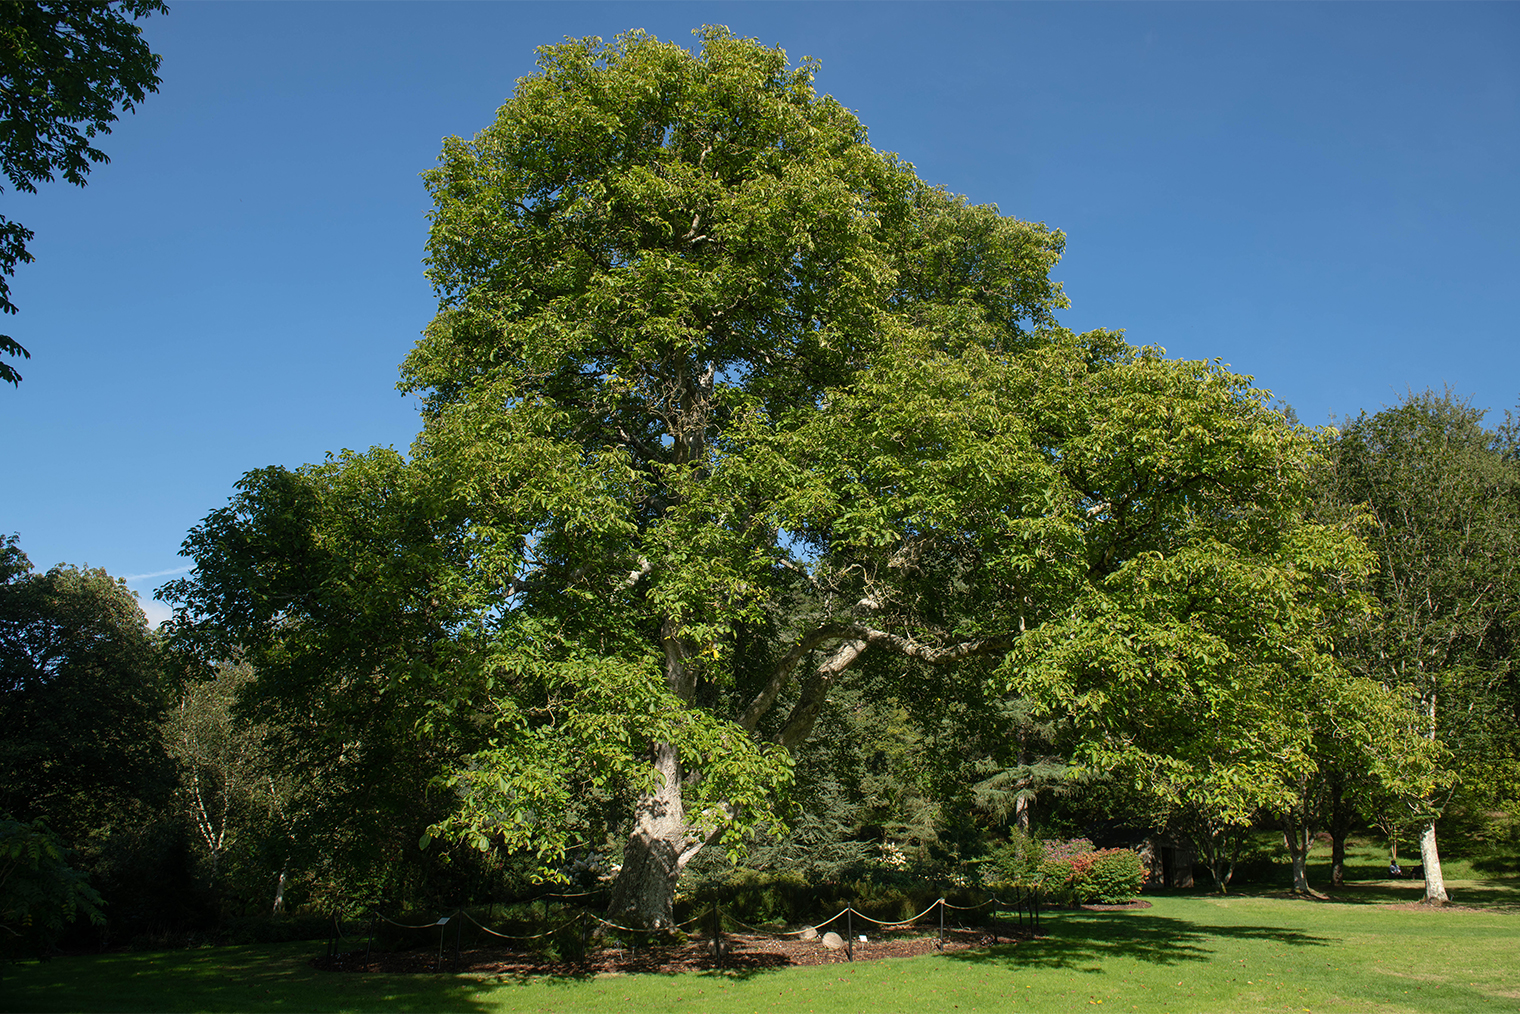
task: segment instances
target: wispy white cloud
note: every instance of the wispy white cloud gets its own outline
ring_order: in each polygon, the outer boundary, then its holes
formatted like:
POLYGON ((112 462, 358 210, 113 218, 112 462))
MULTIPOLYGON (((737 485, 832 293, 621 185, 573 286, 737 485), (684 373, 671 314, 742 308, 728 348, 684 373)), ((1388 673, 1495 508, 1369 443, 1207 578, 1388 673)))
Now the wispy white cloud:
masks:
POLYGON ((193 568, 189 565, 176 568, 134 575, 126 575, 121 579, 129 583, 141 580, 187 573, 193 568))
POLYGON ((151 600, 146 600, 139 598, 138 603, 145 615, 151 628, 156 629, 159 625, 173 616, 173 609, 166 604, 151 600))

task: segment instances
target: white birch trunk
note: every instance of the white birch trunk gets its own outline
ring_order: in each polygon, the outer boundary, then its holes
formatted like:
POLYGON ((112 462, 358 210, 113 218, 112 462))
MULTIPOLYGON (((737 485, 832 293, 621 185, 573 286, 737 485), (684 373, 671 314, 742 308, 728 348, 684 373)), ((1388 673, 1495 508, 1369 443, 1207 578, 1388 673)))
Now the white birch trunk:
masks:
POLYGON ((1420 846, 1425 888, 1424 904, 1443 905, 1450 901, 1445 888, 1438 850, 1435 819, 1431 819, 1421 831, 1420 846))

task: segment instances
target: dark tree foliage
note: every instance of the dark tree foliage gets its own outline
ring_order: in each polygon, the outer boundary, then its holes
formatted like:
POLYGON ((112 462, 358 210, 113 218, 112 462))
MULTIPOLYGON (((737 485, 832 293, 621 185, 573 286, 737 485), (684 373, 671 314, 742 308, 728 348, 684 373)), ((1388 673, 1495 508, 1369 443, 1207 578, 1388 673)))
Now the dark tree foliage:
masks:
POLYGON ((24 822, 43 818, 68 846, 80 849, 88 862, 97 846, 117 833, 135 833, 167 799, 174 777, 159 735, 168 692, 161 671, 155 639, 132 593, 104 572, 62 565, 37 575, 13 536, 0 542, 0 729, 0 810, 24 822))
POLYGON ((69 922, 82 915, 97 925, 102 924, 101 899, 82 872, 70 865, 71 853, 41 821, 28 824, 0 817, 0 930, 0 953, 30 952, 46 958, 69 922))
MULTIPOLYGON (((130 111, 161 83, 157 73, 162 57, 152 53, 133 20, 168 10, 162 0, 125 0, 107 4, 94 0, 8 0, 0 4, 0 164, 14 189, 34 194, 38 181, 52 182, 58 174, 75 186, 84 186, 92 165, 110 160, 92 141, 98 134, 109 134, 120 110, 130 111)), ((33 238, 32 231, 0 214, 0 313, 15 314, 8 281, 18 264, 34 261, 25 244, 33 238)), ((29 352, 12 337, 0 334, 0 354, 29 358, 29 352)), ((0 361, 0 380, 19 385, 22 376, 10 365, 0 361)))

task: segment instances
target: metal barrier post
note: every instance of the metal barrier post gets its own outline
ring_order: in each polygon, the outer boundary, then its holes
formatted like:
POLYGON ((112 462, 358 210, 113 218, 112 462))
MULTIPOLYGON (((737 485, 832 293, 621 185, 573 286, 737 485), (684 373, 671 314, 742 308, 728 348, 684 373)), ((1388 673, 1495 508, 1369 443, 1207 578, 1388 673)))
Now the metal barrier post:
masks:
POLYGON ((720 969, 724 966, 721 924, 721 906, 715 901, 714 906, 713 939, 714 949, 717 965, 720 969))
POLYGON ((941 897, 938 901, 939 913, 939 933, 938 950, 942 951, 944 947, 945 907, 945 899, 941 897))
POLYGON ((849 961, 853 961, 853 944, 854 940, 853 927, 853 910, 852 906, 847 906, 846 912, 847 916, 847 956, 849 961))

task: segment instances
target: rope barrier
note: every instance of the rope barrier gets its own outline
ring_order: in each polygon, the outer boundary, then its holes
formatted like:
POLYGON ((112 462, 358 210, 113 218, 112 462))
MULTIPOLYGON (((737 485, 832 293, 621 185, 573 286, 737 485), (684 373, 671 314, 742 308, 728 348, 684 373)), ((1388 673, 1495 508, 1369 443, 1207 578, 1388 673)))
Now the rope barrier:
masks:
POLYGON ((954 905, 942 899, 939 903, 952 910, 967 911, 973 911, 985 907, 999 900, 995 898, 989 898, 983 902, 973 906, 962 906, 954 905))
POLYGON ((376 913, 379 919, 390 924, 401 928, 417 930, 424 929, 431 929, 436 927, 440 924, 435 921, 434 923, 418 925, 403 924, 390 919, 382 914, 376 913))
POLYGON ((645 928, 638 928, 623 926, 613 923, 598 916, 593 913, 586 912, 592 919, 604 925, 627 932, 644 933, 655 932, 645 928))
MULTIPOLYGON (((758 935, 776 937, 799 936, 807 930, 777 932, 759 929, 748 924, 726 912, 722 914, 722 918, 746 929, 758 935)), ((833 917, 811 927, 816 930, 828 925, 846 914, 844 910, 833 917)))
MULTIPOLYGON (((811 929, 815 933, 842 918, 857 916, 870 923, 889 929, 911 929, 918 920, 933 912, 936 907, 958 911, 975 911, 991 905, 1018 912, 1021 919, 1023 911, 1028 910, 1032 918, 1038 919, 1038 892, 1021 893, 1013 903, 994 896, 976 905, 966 906, 954 905, 941 897, 920 913, 906 919, 880 920, 865 914, 850 904, 830 918, 802 930, 776 932, 755 927, 722 910, 716 903, 685 921, 673 925, 671 929, 681 929, 712 917, 717 917, 720 933, 722 921, 726 921, 757 935, 775 938, 800 937, 811 929)), ((461 908, 435 922, 424 924, 405 924, 392 919, 377 911, 371 911, 371 917, 396 927, 411 930, 427 930, 442 926, 450 919, 462 916, 480 929, 495 937, 507 940, 533 940, 551 936, 587 918, 615 930, 633 933, 649 933, 649 928, 626 926, 613 922, 587 910, 556 927, 532 935, 511 935, 502 933, 483 924, 461 908)), ((577 894, 544 895, 534 901, 550 897, 561 898, 587 897, 601 892, 590 891, 577 894)), ((341 918, 333 915, 334 930, 338 938, 349 939, 342 929, 341 918)))
POLYGON ((931 912, 944 900, 940 899, 918 914, 906 920, 900 920, 884 921, 875 919, 848 905, 847 910, 852 911, 855 915, 878 925, 889 926, 907 926, 931 912))
POLYGON ((509 935, 498 932, 480 923, 466 911, 461 911, 461 915, 479 928, 492 935, 503 939, 514 940, 525 940, 540 939, 557 933, 579 921, 579 916, 571 919, 557 927, 539 934, 529 935, 509 935))
POLYGON ((682 928, 698 921, 711 915, 713 911, 713 906, 710 906, 708 910, 697 915, 683 922, 675 924, 675 928, 682 928))

